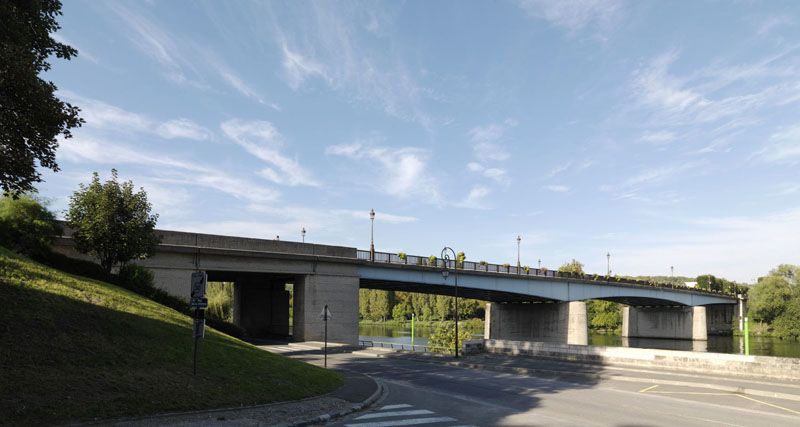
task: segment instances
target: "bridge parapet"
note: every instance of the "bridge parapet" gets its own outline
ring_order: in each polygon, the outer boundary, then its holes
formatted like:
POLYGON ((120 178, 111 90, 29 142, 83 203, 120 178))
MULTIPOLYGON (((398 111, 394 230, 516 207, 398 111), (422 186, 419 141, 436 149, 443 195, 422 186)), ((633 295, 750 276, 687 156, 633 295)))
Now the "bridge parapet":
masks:
MULTIPOLYGON (((735 298, 737 294, 677 285, 670 283, 662 283, 633 279, 593 274, 582 274, 561 272, 554 270, 491 263, 483 262, 465 261, 458 263, 458 269, 467 272, 480 272, 514 276, 570 279, 607 284, 616 284, 636 286, 644 286, 656 288, 693 292, 694 293, 735 298)), ((371 252, 366 250, 357 250, 357 258, 368 263, 379 264, 408 265, 416 268, 429 269, 442 269, 446 267, 452 270, 456 265, 456 261, 413 255, 404 255, 382 252, 374 252, 374 259, 371 252)))

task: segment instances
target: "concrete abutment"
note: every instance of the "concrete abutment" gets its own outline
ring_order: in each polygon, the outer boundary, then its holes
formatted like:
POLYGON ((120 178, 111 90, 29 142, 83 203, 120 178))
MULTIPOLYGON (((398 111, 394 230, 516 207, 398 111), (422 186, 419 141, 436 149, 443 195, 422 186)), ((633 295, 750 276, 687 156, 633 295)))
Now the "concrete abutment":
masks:
POLYGON ((548 303, 487 303, 484 335, 485 339, 494 339, 520 341, 536 341, 583 345, 588 345, 588 328, 586 306, 585 302, 576 301, 574 302, 548 303))
POLYGON ((735 305, 711 305, 710 306, 656 307, 639 307, 629 306, 623 307, 623 317, 622 334, 623 338, 656 338, 706 341, 709 335, 728 335, 732 333, 732 324, 735 305))
POLYGON ((320 316, 326 304, 332 316, 328 321, 328 341, 353 345, 358 345, 358 319, 359 278, 357 276, 312 274, 303 276, 294 284, 294 313, 293 338, 297 341, 323 341, 325 332, 325 325, 320 316))

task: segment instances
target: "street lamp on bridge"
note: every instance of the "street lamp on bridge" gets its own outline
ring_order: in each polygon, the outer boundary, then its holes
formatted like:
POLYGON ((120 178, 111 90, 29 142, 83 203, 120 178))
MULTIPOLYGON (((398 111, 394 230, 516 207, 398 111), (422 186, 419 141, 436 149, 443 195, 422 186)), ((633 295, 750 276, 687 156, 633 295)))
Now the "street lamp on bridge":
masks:
POLYGON ((375 258, 374 239, 374 225, 375 213, 374 209, 371 209, 370 212, 371 227, 370 242, 370 261, 374 262, 375 258))
POLYGON ((441 257, 444 261, 444 268, 442 272, 443 277, 446 281, 449 275, 448 265, 449 265, 450 256, 448 252, 452 253, 454 262, 454 277, 455 283, 454 287, 455 307, 455 358, 458 358, 459 351, 459 344, 458 323, 459 319, 458 302, 458 280, 457 257, 455 251, 449 247, 444 247, 441 253, 441 257))
POLYGON ((610 252, 607 252, 607 276, 610 276, 611 271, 610 266, 610 252))
POLYGON ((521 236, 518 235, 516 240, 517 240, 517 268, 518 270, 521 266, 520 259, 520 250, 521 236))
POLYGON ((303 244, 305 240, 306 230, 304 227, 301 229, 302 241, 303 244))

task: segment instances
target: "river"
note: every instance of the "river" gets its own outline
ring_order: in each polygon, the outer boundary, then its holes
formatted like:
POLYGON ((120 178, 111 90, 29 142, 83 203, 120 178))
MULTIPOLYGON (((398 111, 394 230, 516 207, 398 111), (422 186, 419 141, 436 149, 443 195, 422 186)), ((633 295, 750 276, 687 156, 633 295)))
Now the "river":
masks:
MULTIPOLYGON (((618 335, 589 332, 589 345, 619 346, 691 351, 704 351, 720 353, 739 353, 743 352, 741 337, 732 337, 710 336, 707 343, 695 342, 688 340, 652 339, 624 339, 618 335)), ((383 324, 359 324, 359 335, 361 340, 399 344, 411 344, 411 329, 409 325, 383 324)), ((750 354, 755 355, 760 355, 784 357, 800 357, 800 341, 784 340, 767 337, 758 337, 752 336, 750 340, 750 354)), ((414 345, 426 345, 435 327, 429 326, 415 326, 414 345)), ((480 330, 470 330, 475 338, 481 338, 484 332, 480 330)))

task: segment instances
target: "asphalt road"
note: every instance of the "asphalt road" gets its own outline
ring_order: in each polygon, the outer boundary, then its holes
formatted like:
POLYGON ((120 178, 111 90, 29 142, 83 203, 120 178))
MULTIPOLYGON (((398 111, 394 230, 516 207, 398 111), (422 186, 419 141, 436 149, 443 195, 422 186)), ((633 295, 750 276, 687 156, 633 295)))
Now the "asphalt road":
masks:
MULTIPOLYGON (((328 356, 329 367, 349 369, 370 375, 382 383, 386 390, 385 396, 369 409, 329 424, 333 426, 378 427, 417 425, 450 426, 476 425, 481 426, 503 425, 508 426, 566 425, 583 426, 704 426, 715 425, 738 426, 800 426, 800 401, 759 397, 716 391, 707 388, 653 384, 646 373, 640 374, 641 382, 598 379, 566 375, 546 378, 451 366, 438 362, 431 363, 399 358, 362 358, 347 353, 328 356)), ((299 354, 293 356, 315 363, 319 363, 319 355, 299 354)), ((659 372, 662 382, 664 374, 659 372)))

